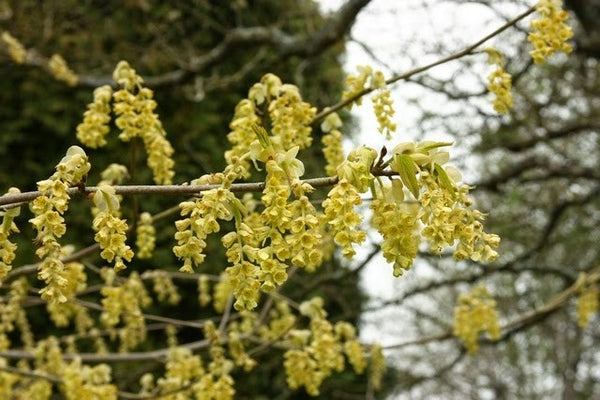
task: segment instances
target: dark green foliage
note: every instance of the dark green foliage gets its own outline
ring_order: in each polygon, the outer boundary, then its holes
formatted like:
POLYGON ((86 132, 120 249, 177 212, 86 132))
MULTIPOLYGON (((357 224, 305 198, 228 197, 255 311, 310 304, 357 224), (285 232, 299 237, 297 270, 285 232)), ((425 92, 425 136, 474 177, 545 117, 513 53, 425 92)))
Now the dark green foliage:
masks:
MULTIPOLYGON (((13 15, 0 22, 0 30, 8 31, 28 48, 48 58, 54 53, 62 55, 73 70, 81 76, 109 79, 118 60, 126 60, 144 77, 157 76, 182 68, 220 43, 228 31, 236 27, 265 26, 305 35, 315 32, 324 21, 313 1, 273 0, 224 2, 180 0, 167 2, 142 0, 116 1, 55 1, 15 0, 9 2, 13 15)), ((153 86, 160 116, 175 151, 176 173, 174 183, 183 183, 206 173, 219 171, 224 167, 223 153, 227 147, 228 126, 236 103, 246 95, 250 86, 268 71, 277 74, 283 81, 299 85, 304 99, 319 107, 335 103, 341 92, 343 76, 339 60, 344 45, 340 43, 317 57, 306 59, 294 56, 282 58, 259 44, 234 48, 223 61, 206 69, 197 78, 190 74, 179 82, 153 86), (228 80, 248 63, 256 63, 246 74, 228 80), (194 92, 199 81, 203 81, 205 93, 194 92), (259 63, 254 58, 261 53, 259 63)), ((68 147, 77 143, 75 133, 86 106, 92 99, 92 86, 69 87, 41 69, 16 65, 4 55, 0 55, 0 193, 15 185, 23 191, 34 190, 36 181, 47 178, 68 147)), ((315 274, 297 273, 298 283, 289 283, 284 292, 293 298, 306 299, 313 295, 324 296, 332 322, 341 319, 356 323, 364 298, 358 285, 358 273, 342 274, 343 279, 324 279, 322 286, 309 287, 318 277, 338 275, 339 262, 334 261, 315 274)), ((85 149, 93 166, 87 184, 97 184, 101 171, 111 162, 122 163, 130 169, 132 183, 151 183, 141 143, 120 143, 114 125, 107 146, 99 150, 85 149)), ((236 386, 241 398, 273 398, 287 391, 280 352, 268 349, 258 357, 263 373, 238 373, 236 386)), ((180 265, 171 252, 174 216, 157 223, 157 252, 153 260, 129 263, 129 270, 163 269, 175 271, 180 265)), ((60 242, 75 244, 78 250, 93 243, 89 200, 76 198, 66 216, 69 232, 60 242)), ((203 318, 210 315, 199 309, 195 284, 181 284, 182 303, 176 308, 156 304, 147 312, 183 319, 203 318), (196 310, 198 315, 190 315, 190 310, 196 310)), ((123 214, 131 225, 140 211, 157 212, 176 205, 181 197, 141 197, 123 199, 123 214)), ((345 373, 326 383, 320 399, 341 398, 340 386, 353 393, 365 393, 366 378, 345 373)), ((161 366, 154 363, 130 364, 113 364, 115 376, 122 390, 137 390, 137 379, 144 373, 161 366)), ((31 215, 24 209, 17 222, 24 233, 20 238, 18 255, 14 267, 35 262, 33 235, 26 221, 31 215)), ((216 236, 206 248, 210 256, 201 271, 217 274, 227 266, 219 240, 216 236)), ((313 159, 306 164, 308 177, 322 175, 323 161, 319 152, 309 149, 313 159)), ((34 312, 31 320, 36 338, 46 337, 50 323, 34 312)), ((164 334, 149 332, 149 340, 140 350, 165 346, 164 334)), ((198 330, 182 329, 179 338, 181 342, 196 340, 202 335, 198 330)), ((305 398, 307 394, 301 391, 281 398, 305 398)), ((85 261, 102 266, 96 254, 85 261)), ((98 278, 91 278, 90 285, 100 283, 98 278)), ((127 243, 135 244, 135 236, 131 235, 127 243)), ((87 296, 85 300, 98 300, 97 296, 87 296)), ((316 143, 320 137, 316 126, 316 143)))

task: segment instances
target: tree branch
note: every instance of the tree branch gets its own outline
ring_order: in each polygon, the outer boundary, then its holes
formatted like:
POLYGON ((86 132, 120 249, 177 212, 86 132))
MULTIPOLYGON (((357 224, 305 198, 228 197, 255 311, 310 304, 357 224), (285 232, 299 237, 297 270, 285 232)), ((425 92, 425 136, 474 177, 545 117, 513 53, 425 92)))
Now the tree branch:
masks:
MULTIPOLYGON (((415 68, 386 80, 386 84, 391 84, 401 80, 406 80, 414 75, 423 72, 432 68, 474 53, 477 47, 515 24, 535 11, 535 7, 531 7, 526 11, 512 19, 502 26, 471 45, 462 50, 438 60, 420 67, 415 68)), ((359 98, 374 91, 376 88, 366 88, 349 98, 341 101, 330 107, 328 107, 313 117, 313 122, 317 121, 338 110, 350 104, 359 98)))

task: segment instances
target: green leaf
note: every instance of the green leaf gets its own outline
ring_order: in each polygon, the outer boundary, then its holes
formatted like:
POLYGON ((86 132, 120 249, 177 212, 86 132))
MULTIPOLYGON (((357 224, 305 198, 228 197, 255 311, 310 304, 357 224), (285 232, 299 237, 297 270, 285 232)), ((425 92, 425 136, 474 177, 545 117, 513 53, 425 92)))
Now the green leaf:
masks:
POLYGON ((423 151, 428 152, 434 149, 436 149, 442 147, 452 146, 454 142, 430 142, 428 143, 422 147, 418 146, 417 151, 423 151))
POLYGON ((451 193, 454 193, 454 189, 455 187, 453 183, 442 166, 436 163, 435 162, 434 167, 435 171, 437 175, 441 187, 447 190, 451 193))
POLYGON ((406 186, 417 200, 419 196, 419 185, 416 176, 418 172, 417 166, 410 155, 406 154, 399 154, 395 156, 396 162, 396 166, 400 177, 405 186, 406 186))

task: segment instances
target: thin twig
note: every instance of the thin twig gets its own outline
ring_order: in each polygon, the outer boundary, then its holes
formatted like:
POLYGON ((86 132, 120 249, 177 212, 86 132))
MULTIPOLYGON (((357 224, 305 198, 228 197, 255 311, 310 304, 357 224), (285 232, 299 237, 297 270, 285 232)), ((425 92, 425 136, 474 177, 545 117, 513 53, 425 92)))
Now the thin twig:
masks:
MULTIPOLYGON (((420 67, 415 68, 404 73, 394 76, 385 82, 389 85, 401 80, 406 80, 417 74, 428 70, 432 68, 474 53, 476 48, 515 24, 535 11, 535 7, 528 8, 528 10, 512 19, 500 27, 476 42, 460 51, 420 67)), ((313 118, 313 123, 342 108, 352 103, 361 97, 374 91, 377 88, 366 88, 352 96, 333 105, 324 109, 313 118)))

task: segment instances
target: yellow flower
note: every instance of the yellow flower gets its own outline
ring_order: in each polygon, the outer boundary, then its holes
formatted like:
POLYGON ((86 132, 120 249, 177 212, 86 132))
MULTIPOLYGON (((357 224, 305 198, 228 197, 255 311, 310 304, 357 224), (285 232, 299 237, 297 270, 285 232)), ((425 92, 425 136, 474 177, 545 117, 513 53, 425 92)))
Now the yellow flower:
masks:
POLYGON ((50 57, 48 64, 48 67, 53 76, 58 80, 66 82, 70 86, 75 86, 78 82, 78 78, 76 74, 69 68, 65 60, 60 55, 55 54, 50 57))
POLYGON ((496 310, 496 303, 485 287, 480 285, 474 287, 468 295, 462 294, 459 298, 459 304, 455 307, 454 324, 454 335, 461 339, 470 355, 478 352, 478 340, 480 332, 487 332, 491 340, 495 340, 499 339, 501 333, 498 314, 496 310))
POLYGON ((23 45, 15 38, 8 32, 3 32, 1 37, 2 41, 6 44, 9 55, 13 61, 19 64, 23 64, 25 61, 27 55, 27 51, 23 45))
POLYGON ((533 59, 536 64, 542 63, 545 59, 551 56, 557 51, 568 53, 572 51, 572 46, 567 42, 573 35, 571 28, 564 23, 568 17, 568 13, 562 9, 562 0, 539 0, 536 6, 537 11, 542 17, 531 22, 532 31, 528 36, 528 41, 532 43, 535 49, 530 52, 533 59))
POLYGON ((84 121, 77 126, 77 137, 80 142, 89 147, 93 148, 102 147, 107 143, 105 137, 110 129, 108 125, 111 119, 110 114, 111 110, 110 103, 112 96, 112 88, 107 85, 95 88, 93 102, 87 105, 88 110, 84 114, 84 121))

